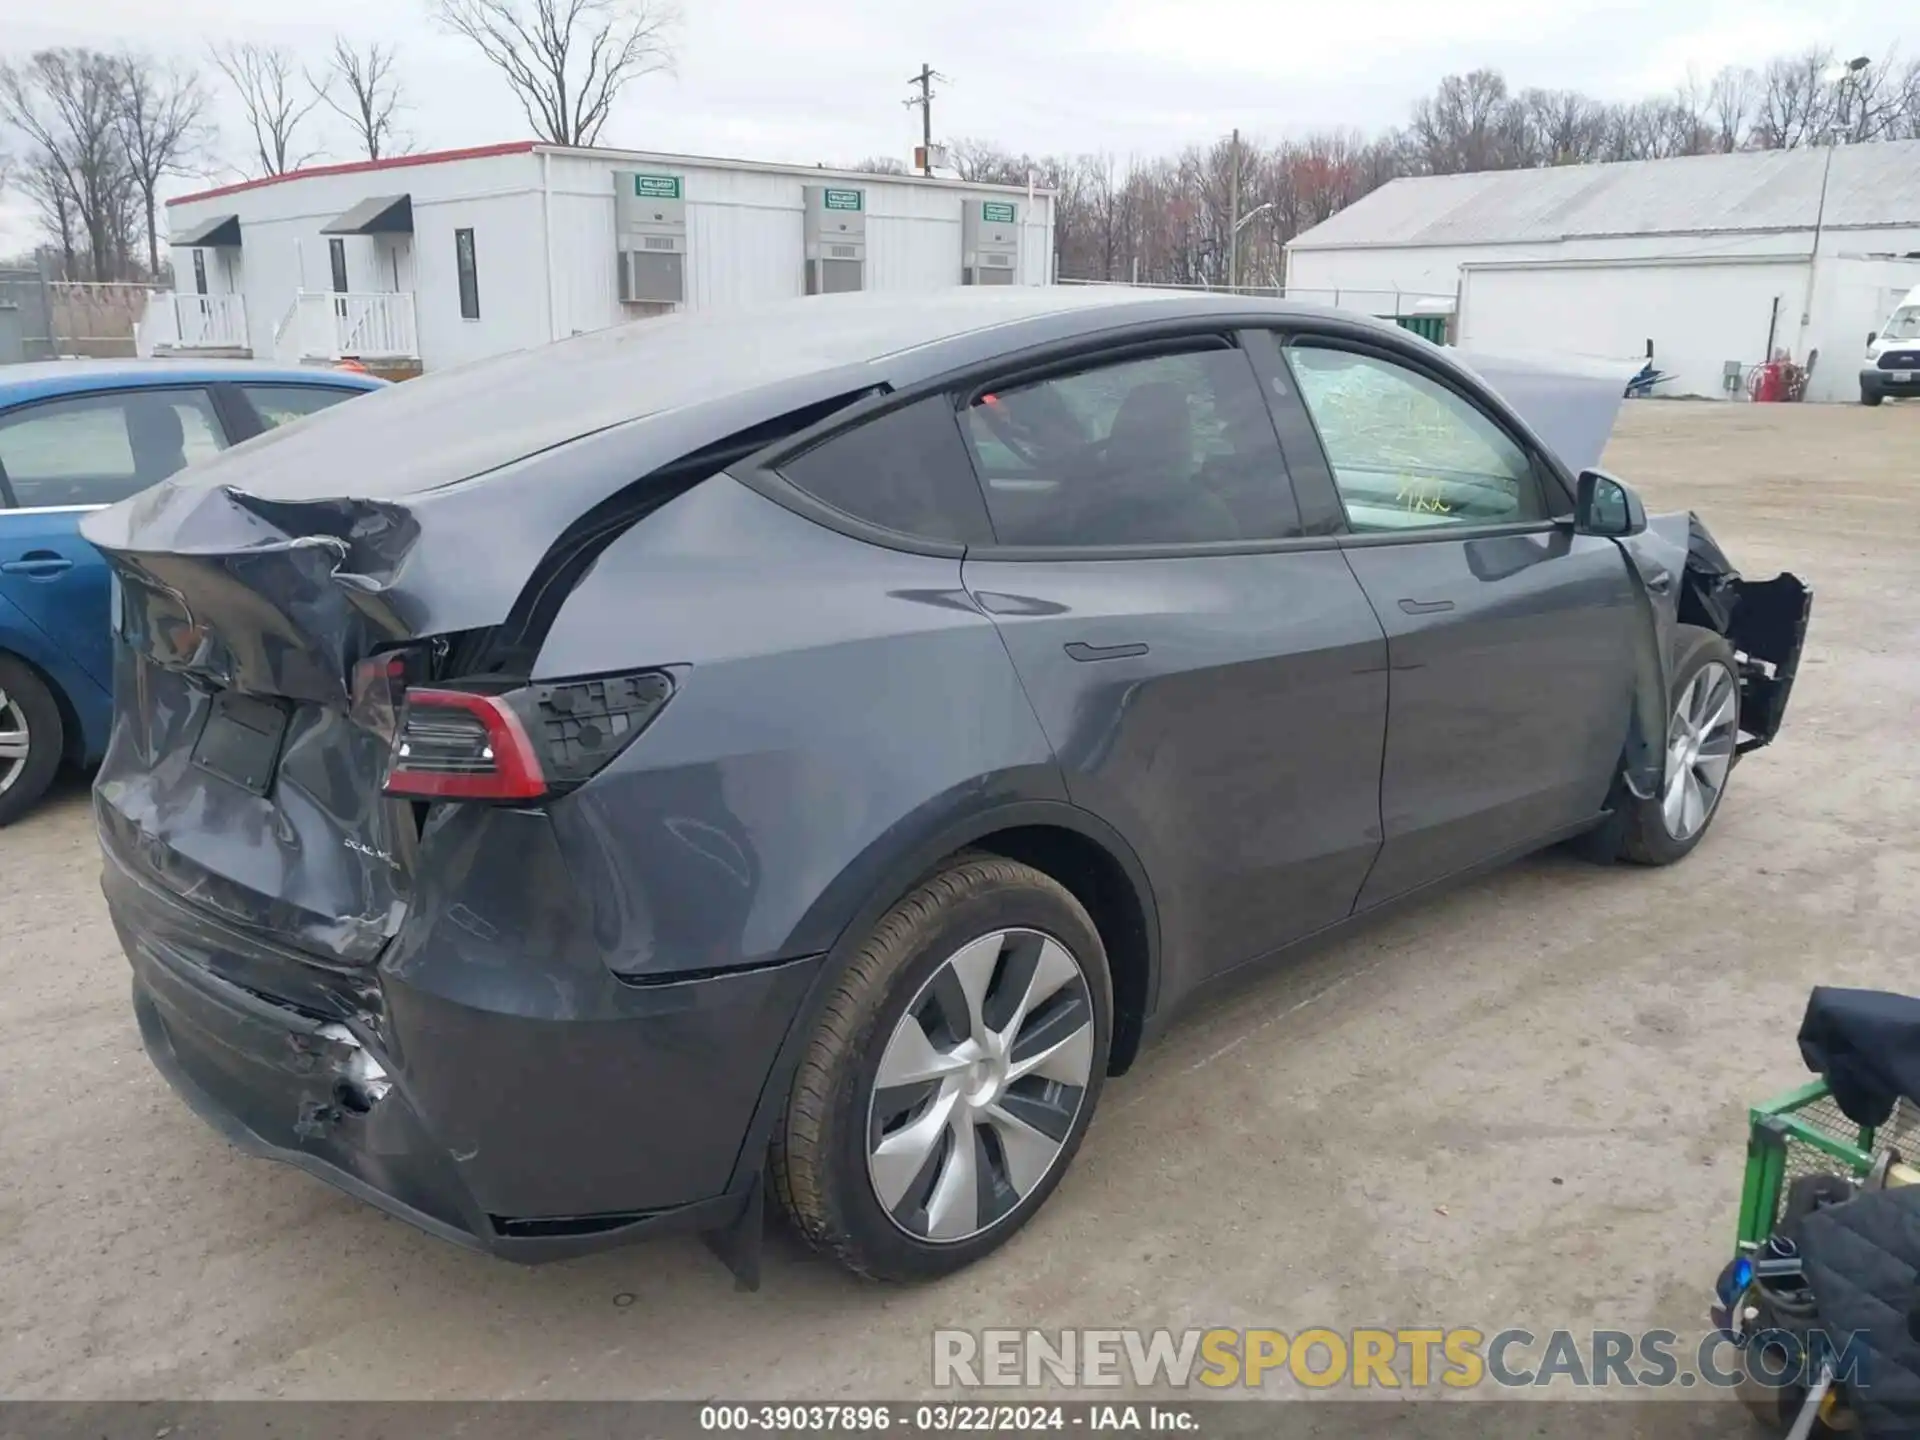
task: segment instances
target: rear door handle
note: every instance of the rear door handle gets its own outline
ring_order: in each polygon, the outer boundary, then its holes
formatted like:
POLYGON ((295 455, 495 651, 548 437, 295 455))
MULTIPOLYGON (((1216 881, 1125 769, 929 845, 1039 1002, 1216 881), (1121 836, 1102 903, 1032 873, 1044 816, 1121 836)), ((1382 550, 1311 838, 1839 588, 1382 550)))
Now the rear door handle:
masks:
POLYGON ((1453 601, 1444 599, 1427 601, 1409 598, 1403 598, 1398 601, 1399 608, 1405 613, 1411 615, 1431 614, 1451 611, 1456 607, 1453 601))
POLYGON ((17 560, 0 563, 0 573, 23 575, 35 579, 50 579, 73 568, 73 562, 55 552, 43 550, 28 551, 17 560))
POLYGON ((1098 646, 1080 642, 1069 642, 1064 647, 1067 654, 1073 660, 1083 662, 1137 657, 1149 654, 1149 646, 1144 643, 1125 643, 1107 646, 1098 646))

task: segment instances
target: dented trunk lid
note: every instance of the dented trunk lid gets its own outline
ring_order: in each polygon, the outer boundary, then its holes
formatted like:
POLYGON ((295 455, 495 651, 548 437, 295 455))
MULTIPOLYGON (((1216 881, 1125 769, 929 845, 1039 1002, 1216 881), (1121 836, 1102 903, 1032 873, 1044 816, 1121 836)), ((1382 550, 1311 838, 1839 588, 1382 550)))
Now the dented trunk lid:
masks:
POLYGON ((488 642, 535 631, 529 620, 544 590, 562 589, 591 557, 592 536, 644 514, 647 493, 697 479, 703 459, 765 421, 857 391, 859 370, 822 368, 803 352, 777 363, 746 354, 720 369, 717 355, 683 354, 662 380, 638 386, 627 356, 649 347, 596 336, 398 386, 243 444, 83 523, 115 574, 115 720, 95 789, 96 822, 112 863, 226 924, 338 967, 370 965, 400 926, 412 898, 422 811, 382 794, 398 682, 451 675, 481 654, 494 669, 532 657, 488 642))

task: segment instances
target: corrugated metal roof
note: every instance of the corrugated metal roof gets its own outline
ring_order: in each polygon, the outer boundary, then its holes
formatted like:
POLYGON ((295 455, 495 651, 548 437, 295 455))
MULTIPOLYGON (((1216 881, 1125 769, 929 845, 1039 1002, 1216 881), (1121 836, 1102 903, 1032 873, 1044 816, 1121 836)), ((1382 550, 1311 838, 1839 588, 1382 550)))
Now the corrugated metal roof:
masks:
POLYGON ((1815 149, 1743 152, 1647 161, 1397 179, 1293 240, 1298 249, 1542 242, 1605 235, 1738 232, 1812 228, 1819 212, 1822 176, 1830 160, 1824 225, 1850 227, 1920 223, 1920 140, 1815 149))

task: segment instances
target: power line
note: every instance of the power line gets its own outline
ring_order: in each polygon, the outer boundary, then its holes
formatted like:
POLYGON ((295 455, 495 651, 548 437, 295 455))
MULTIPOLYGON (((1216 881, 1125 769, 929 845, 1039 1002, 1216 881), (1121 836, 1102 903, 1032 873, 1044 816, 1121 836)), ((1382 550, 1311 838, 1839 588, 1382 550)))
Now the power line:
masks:
POLYGON ((908 108, 918 107, 922 110, 923 132, 923 143, 921 155, 923 174, 930 177, 933 172, 933 156, 931 116, 931 101, 935 94, 931 83, 936 80, 951 83, 950 78, 933 70, 931 66, 923 62, 920 72, 908 80, 909 85, 919 87, 920 93, 902 102, 908 108))

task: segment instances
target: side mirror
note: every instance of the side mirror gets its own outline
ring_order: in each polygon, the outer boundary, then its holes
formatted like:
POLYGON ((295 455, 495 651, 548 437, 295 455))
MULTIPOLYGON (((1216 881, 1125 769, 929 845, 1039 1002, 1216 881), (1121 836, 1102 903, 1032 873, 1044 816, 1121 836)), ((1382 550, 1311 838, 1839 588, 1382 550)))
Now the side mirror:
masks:
POLYGON ((1586 470, 1578 475, 1574 526, 1576 533, 1608 537, 1628 536, 1643 532, 1648 526, 1643 501, 1630 486, 1602 471, 1586 470))
POLYGON ((1878 332, 1870 332, 1867 338, 1867 345, 1872 346, 1878 338, 1878 332))

